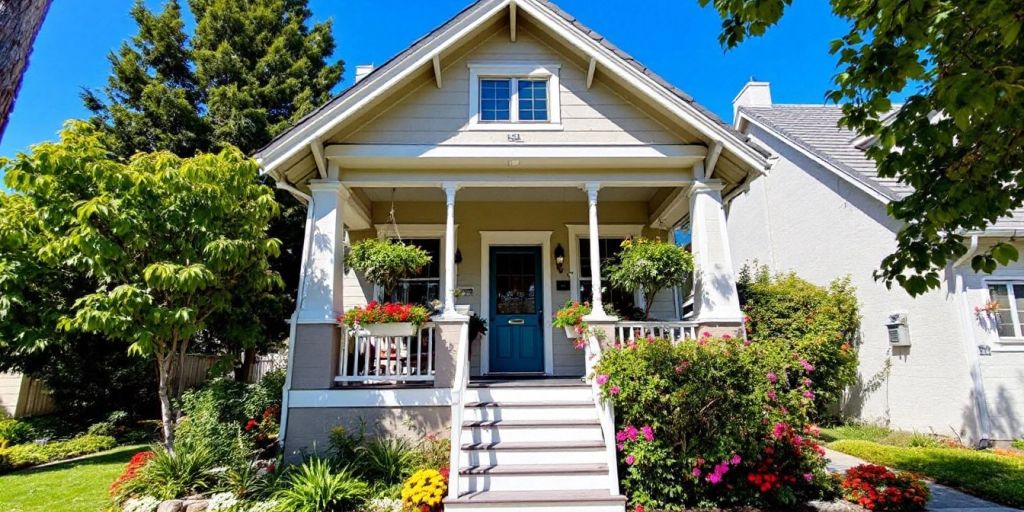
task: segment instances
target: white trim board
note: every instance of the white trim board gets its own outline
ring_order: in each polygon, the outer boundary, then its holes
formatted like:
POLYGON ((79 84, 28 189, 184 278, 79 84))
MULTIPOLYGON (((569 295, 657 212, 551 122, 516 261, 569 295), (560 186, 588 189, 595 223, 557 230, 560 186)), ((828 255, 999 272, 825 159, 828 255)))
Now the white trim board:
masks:
MULTIPOLYGON (((485 322, 489 320, 490 308, 490 246, 540 246, 541 250, 543 293, 542 332, 544 340, 544 359, 545 375, 550 376, 554 374, 552 321, 552 290, 553 284, 551 266, 551 239, 552 231, 480 231, 481 246, 480 316, 485 322)), ((480 361, 480 373, 486 376, 489 372, 489 341, 486 334, 481 340, 480 361)))
POLYGON ((450 406, 452 402, 451 388, 396 388, 392 389, 363 388, 359 389, 301 390, 292 390, 288 392, 288 408, 389 407, 439 407, 450 406))

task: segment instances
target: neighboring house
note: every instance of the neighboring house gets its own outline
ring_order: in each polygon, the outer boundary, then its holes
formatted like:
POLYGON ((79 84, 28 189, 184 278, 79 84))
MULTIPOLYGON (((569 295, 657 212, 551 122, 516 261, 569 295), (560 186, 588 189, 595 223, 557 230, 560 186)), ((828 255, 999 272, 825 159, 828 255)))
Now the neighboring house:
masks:
POLYGON ((971 271, 970 257, 997 241, 1012 240, 1024 226, 1024 214, 1004 220, 982 233, 969 233, 969 253, 946 269, 941 287, 913 299, 899 285, 890 290, 872 278, 882 259, 896 248, 895 236, 901 224, 887 214, 886 205, 910 192, 910 188, 893 179, 880 178, 863 150, 871 141, 836 125, 842 114, 840 106, 772 104, 769 83, 750 82, 735 99, 735 127, 765 146, 778 158, 768 173, 728 197, 728 226, 735 267, 756 261, 776 271, 792 270, 821 286, 848 274, 857 288, 863 318, 860 347, 860 382, 850 392, 843 408, 855 417, 901 429, 961 437, 974 445, 1008 441, 1024 436, 1024 265, 1015 263, 988 276, 971 271), (991 315, 974 311, 991 300, 999 302, 999 311, 991 315), (905 330, 887 324, 904 320, 905 330))
POLYGON ((51 2, 47 0, 0 0, 0 70, 4 70, 0 74, 0 137, 1 139, 7 123, 9 113, 12 109, 24 73, 27 67, 33 43, 51 2))
POLYGON ((0 417, 7 416, 16 418, 48 414, 57 410, 48 390, 42 381, 28 377, 18 373, 0 373, 0 417))
POLYGON ((613 256, 625 236, 667 237, 684 222, 691 226, 693 252, 700 271, 694 275, 692 317, 681 321, 683 294, 663 292, 652 306, 660 322, 628 322, 606 317, 598 306, 589 324, 617 338, 654 332, 691 337, 698 330, 738 333, 742 324, 721 197, 767 169, 766 154, 693 100, 568 14, 546 0, 479 0, 378 68, 360 67, 355 84, 272 141, 256 155, 264 172, 309 205, 298 308, 293 317, 283 423, 286 454, 325 448, 331 427, 357 428, 361 421, 387 434, 447 432, 453 423, 452 481, 446 509, 465 510, 513 506, 518 509, 624 510, 617 482, 612 416, 594 401, 595 390, 582 380, 599 347, 576 351, 562 329, 552 328, 552 314, 567 298, 614 303, 620 312, 640 305, 640 296, 602 286, 602 261, 613 256), (441 301, 443 311, 417 336, 378 338, 338 328, 335 315, 379 297, 379 292, 342 264, 346 244, 370 237, 396 237, 430 251, 435 261, 420 277, 403 282, 395 298, 414 302, 441 301), (468 308, 488 321, 489 332, 479 340, 468 340, 468 308))

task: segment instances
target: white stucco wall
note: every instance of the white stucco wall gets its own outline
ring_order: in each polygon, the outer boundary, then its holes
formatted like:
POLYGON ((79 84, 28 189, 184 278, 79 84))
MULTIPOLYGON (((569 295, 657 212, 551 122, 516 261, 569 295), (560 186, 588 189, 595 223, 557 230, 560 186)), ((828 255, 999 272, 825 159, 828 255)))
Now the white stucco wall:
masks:
POLYGON ((756 260, 776 271, 795 271, 802 277, 822 286, 848 274, 857 290, 862 316, 859 380, 843 409, 850 415, 896 428, 949 435, 955 433, 973 441, 979 436, 972 399, 972 387, 959 302, 951 286, 913 299, 898 286, 890 290, 873 279, 873 272, 895 247, 896 222, 887 216, 882 202, 824 168, 770 134, 753 126, 749 132, 781 157, 768 176, 755 179, 748 191, 734 198, 728 210, 728 226, 734 264, 738 267, 756 260), (907 312, 912 346, 906 348, 890 347, 883 323, 892 312, 907 312))

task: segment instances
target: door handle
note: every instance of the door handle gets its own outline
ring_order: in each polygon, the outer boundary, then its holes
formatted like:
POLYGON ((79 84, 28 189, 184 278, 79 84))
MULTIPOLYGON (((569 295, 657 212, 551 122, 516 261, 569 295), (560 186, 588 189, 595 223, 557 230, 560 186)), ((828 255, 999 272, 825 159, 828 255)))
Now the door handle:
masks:
POLYGON ((509 320, 508 321, 508 325, 524 325, 526 320, 522 319, 511 319, 509 320))

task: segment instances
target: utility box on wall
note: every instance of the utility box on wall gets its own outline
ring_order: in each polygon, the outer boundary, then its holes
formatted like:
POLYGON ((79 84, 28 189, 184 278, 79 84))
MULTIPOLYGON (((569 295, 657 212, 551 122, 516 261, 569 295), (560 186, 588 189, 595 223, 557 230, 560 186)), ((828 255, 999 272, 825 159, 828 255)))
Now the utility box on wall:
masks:
POLYGON ((909 334, 909 330, 906 313, 894 313, 889 315, 888 319, 885 323, 887 330, 888 338, 891 347, 905 347, 911 345, 909 334))

